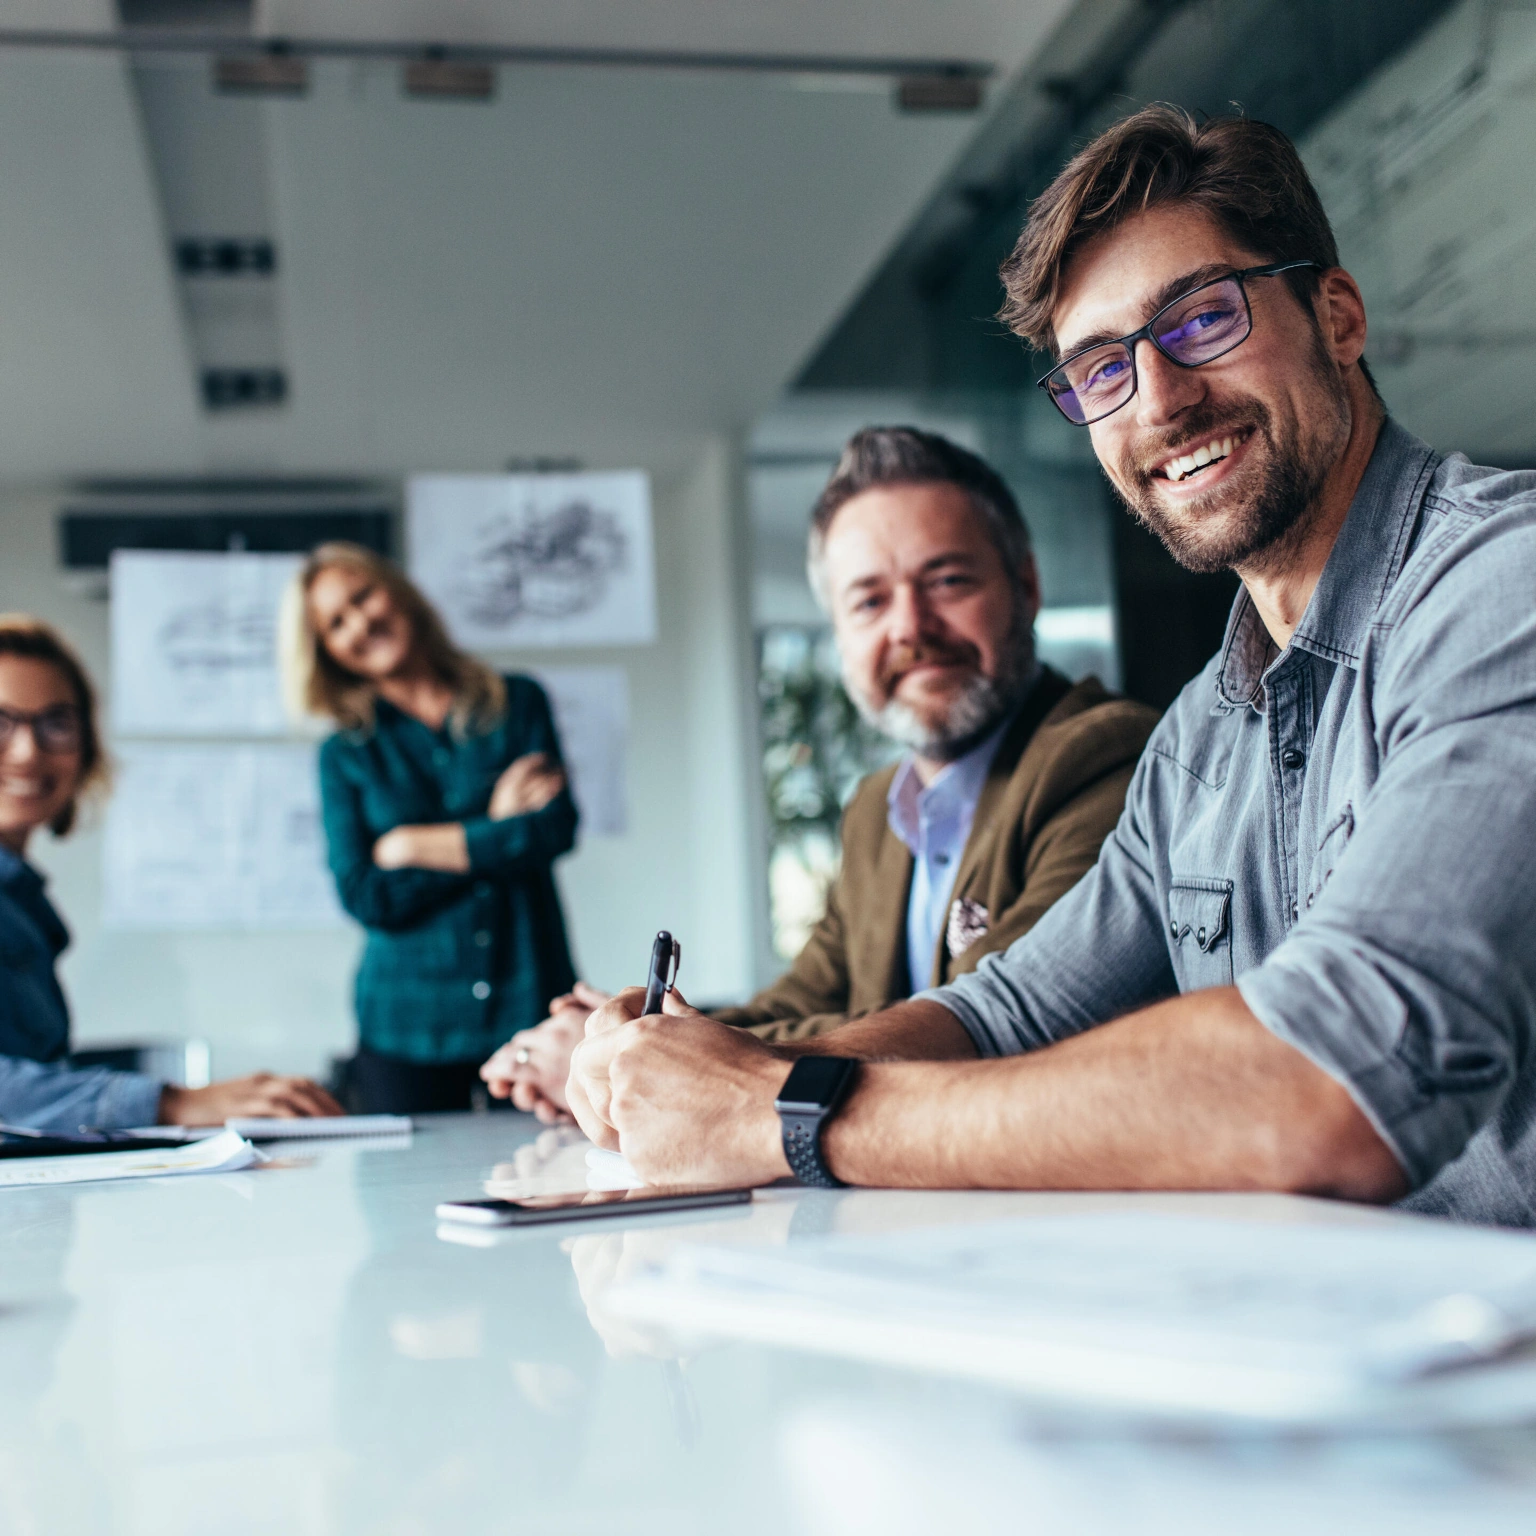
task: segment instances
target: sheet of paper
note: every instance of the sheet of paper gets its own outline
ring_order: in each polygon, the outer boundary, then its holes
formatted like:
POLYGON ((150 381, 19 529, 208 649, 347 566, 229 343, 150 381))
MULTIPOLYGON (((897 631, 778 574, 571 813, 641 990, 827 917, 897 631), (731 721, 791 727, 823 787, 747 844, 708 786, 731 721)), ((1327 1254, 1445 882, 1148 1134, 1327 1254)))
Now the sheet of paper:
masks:
POLYGON ((0 1188, 140 1179, 170 1175, 236 1171, 263 1161, 263 1154, 237 1133, 228 1129, 214 1136, 182 1147, 167 1149, 146 1149, 44 1158, 0 1161, 0 1188))
POLYGON ((281 735, 286 729, 276 665, 276 625, 282 591, 302 563, 298 555, 117 551, 111 561, 112 720, 117 733, 164 736, 281 735))
POLYGON ((144 930, 277 929, 340 926, 344 921, 325 862, 314 747, 299 744, 181 745, 123 742, 116 749, 118 777, 106 817, 103 860, 103 922, 109 928, 144 930))
POLYGON ((441 612, 458 643, 478 649, 646 644, 656 639, 656 601, 649 482, 644 472, 514 475, 420 475, 407 484, 407 529, 410 572, 441 612))
POLYGON ((543 685, 549 696, 580 816, 582 835, 622 835, 627 829, 626 755, 629 719, 628 677, 623 668, 614 666, 532 668, 530 673, 543 685))
MULTIPOLYGON (((1454 1393, 1469 1373, 1448 1368, 1493 1356, 1536 1326, 1536 1236, 1409 1220, 1359 1226, 1116 1213, 1041 1218, 868 1237, 832 1237, 769 1254, 725 1247, 685 1249, 614 1303, 637 1317, 985 1377, 1057 1396, 1153 1409, 1307 1420, 1383 1400, 1404 1387, 1454 1393)), ((1522 1365, 1525 1408, 1536 1406, 1535 1358, 1522 1365)))

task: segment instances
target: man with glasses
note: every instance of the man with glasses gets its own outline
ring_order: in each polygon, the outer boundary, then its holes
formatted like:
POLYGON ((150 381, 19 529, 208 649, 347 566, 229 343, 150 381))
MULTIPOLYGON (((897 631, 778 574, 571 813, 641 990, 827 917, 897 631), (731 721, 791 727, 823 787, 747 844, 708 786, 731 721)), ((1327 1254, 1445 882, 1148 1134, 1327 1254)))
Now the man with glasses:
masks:
POLYGON ((1133 115, 1081 151, 1039 200, 1004 271, 1009 325, 1057 362, 1040 382, 1065 417, 1089 431, 1099 462, 1128 507, 1190 569, 1235 568, 1243 581, 1221 649, 1157 727, 1096 867, 1021 940, 968 975, 800 1047, 763 1048, 674 1003, 668 1019, 636 1019, 637 994, 623 995, 594 1018, 572 1064, 571 1103, 584 1127, 654 1181, 767 1181, 792 1169, 809 1182, 936 1186, 1284 1189, 1378 1201, 1485 1222, 1536 1222, 1536 801, 1536 479, 1444 458, 1389 420, 1364 363, 1365 307, 1293 146, 1273 127, 1155 107, 1133 115))

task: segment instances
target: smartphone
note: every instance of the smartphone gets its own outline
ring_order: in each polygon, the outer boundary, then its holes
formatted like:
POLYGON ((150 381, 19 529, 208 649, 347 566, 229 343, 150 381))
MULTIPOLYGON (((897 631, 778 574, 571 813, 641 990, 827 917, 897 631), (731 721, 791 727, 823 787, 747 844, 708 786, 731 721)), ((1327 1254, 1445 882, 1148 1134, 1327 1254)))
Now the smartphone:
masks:
POLYGON ((509 1200, 491 1198, 440 1203, 435 1210, 438 1220, 463 1222, 483 1226, 520 1226, 612 1216, 626 1216, 750 1203, 752 1188, 721 1189, 690 1187, 643 1187, 631 1190, 574 1192, 509 1200))

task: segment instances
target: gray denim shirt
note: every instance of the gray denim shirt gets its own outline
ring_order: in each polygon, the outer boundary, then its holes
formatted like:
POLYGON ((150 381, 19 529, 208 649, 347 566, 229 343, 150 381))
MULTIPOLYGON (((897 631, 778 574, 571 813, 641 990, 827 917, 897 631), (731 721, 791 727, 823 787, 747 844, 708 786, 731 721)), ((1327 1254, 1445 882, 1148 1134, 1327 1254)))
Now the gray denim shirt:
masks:
POLYGON ((1123 816, 1092 871, 1023 938, 950 986, 919 994, 953 1011, 984 1055, 1016 1054, 1050 1044, 1172 994, 1233 983, 1262 1023, 1344 1084, 1401 1163, 1413 1189, 1407 1208, 1506 1225, 1536 1225, 1536 473, 1505 473, 1439 455, 1389 421, 1291 644, 1278 653, 1245 591, 1238 595, 1221 650, 1168 710, 1139 763, 1123 816))

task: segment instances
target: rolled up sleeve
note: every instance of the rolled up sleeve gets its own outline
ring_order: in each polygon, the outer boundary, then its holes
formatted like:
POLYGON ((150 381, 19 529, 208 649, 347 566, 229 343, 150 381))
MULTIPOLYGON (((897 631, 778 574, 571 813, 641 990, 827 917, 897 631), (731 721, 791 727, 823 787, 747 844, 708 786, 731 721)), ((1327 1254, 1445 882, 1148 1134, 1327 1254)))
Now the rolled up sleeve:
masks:
POLYGON ((74 1068, 62 1063, 47 1064, 0 1055, 0 1121, 46 1132, 75 1133, 83 1126, 116 1130, 156 1124, 164 1083, 141 1074, 97 1068, 74 1068))
POLYGON ((983 1057, 1011 1055, 1039 1049, 1172 994, 1178 989, 1167 952, 1147 839, 1149 774, 1145 756, 1133 779, 1125 809, 1093 868, 1024 935, 1005 951, 985 957, 975 971, 946 986, 918 994, 918 999, 939 1003, 956 1016, 983 1057))
POLYGON ((1528 581, 1536 566, 1536 530, 1490 519, 1444 547, 1365 648, 1358 685, 1372 712, 1370 786, 1353 809, 1356 827, 1298 925, 1262 963, 1237 980, 1243 998, 1260 1021, 1346 1086, 1417 1188, 1460 1154, 1475 1133, 1493 1119, 1532 1052, 1536 999, 1536 669, 1536 625, 1528 581))

